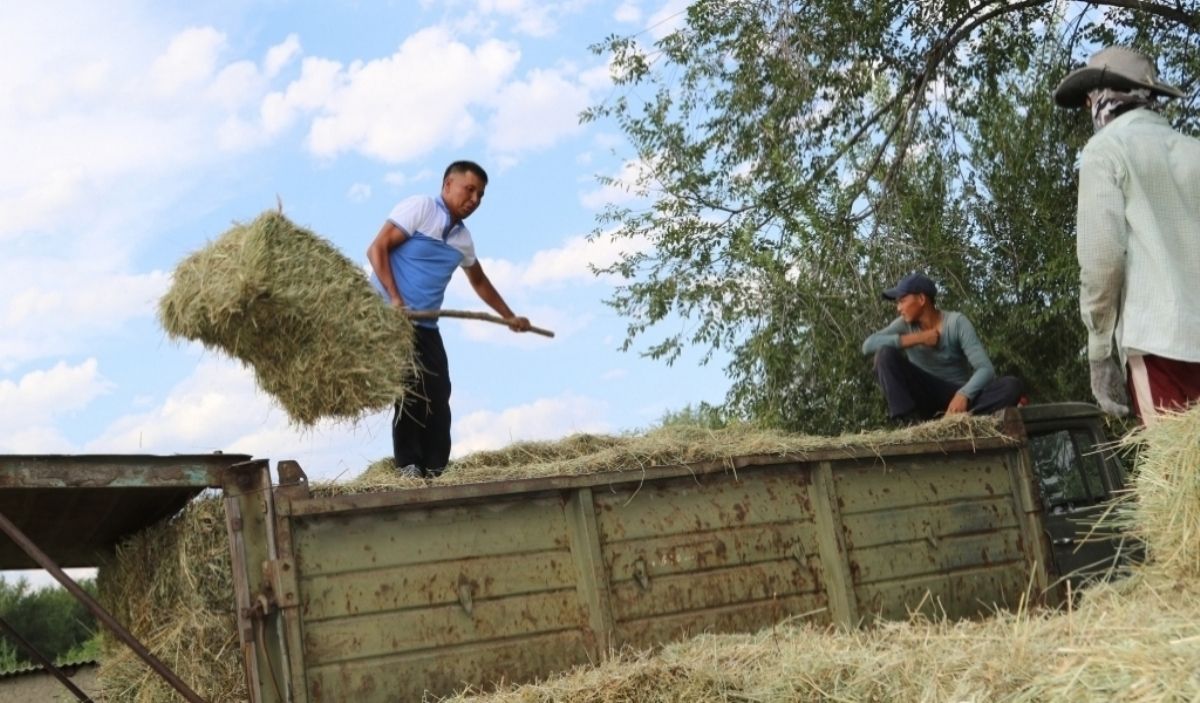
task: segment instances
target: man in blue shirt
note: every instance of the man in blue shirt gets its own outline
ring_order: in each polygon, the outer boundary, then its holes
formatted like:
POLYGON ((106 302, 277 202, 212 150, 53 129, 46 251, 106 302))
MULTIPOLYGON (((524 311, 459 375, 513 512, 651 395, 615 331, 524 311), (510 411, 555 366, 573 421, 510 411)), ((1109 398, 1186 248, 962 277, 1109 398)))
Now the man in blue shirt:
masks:
MULTIPOLYGON (((445 292, 455 270, 462 267, 474 291, 518 333, 530 330, 529 320, 515 315, 490 282, 475 254, 473 240, 463 221, 476 210, 483 197, 488 180, 486 172, 475 162, 456 161, 447 167, 439 197, 415 196, 397 204, 366 252, 373 271, 372 284, 397 310, 440 310, 445 292)), ((415 351, 420 369, 415 390, 396 408, 393 423, 393 443, 396 468, 409 477, 436 477, 446 468, 451 446, 450 382, 447 355, 435 320, 415 320, 415 351)))
POLYGON ((918 272, 905 277, 894 287, 883 292, 883 299, 895 301, 899 316, 885 328, 869 336, 863 344, 863 354, 874 355, 875 373, 888 404, 890 417, 899 424, 909 424, 930 419, 941 413, 987 413, 1018 404, 1022 391, 1021 381, 1014 377, 995 377, 994 369, 970 321, 959 312, 939 310, 936 305, 937 288, 932 280, 918 272))

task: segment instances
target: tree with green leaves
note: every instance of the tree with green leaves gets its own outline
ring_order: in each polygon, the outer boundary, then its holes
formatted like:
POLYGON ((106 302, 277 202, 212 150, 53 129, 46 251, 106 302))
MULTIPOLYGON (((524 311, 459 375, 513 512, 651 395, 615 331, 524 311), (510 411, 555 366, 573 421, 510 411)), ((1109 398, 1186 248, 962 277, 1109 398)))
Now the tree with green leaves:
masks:
MULTIPOLYGON (((0 615, 9 626, 50 661, 71 661, 81 658, 94 657, 98 651, 97 625, 94 616, 65 589, 54 587, 33 589, 24 578, 14 582, 0 579, 0 615)), ((32 659, 14 643, 3 640, 0 644, 0 672, 30 664, 32 659)), ((95 594, 95 581, 88 578, 79 584, 90 593, 95 594)))
MULTIPOLYGON (((1195 5, 1118 0, 1098 4, 1049 0, 916 3, 760 0, 701 0, 689 7, 682 27, 650 46, 639 36, 611 37, 595 49, 609 55, 619 90, 583 118, 614 120, 627 137, 636 176, 620 183, 638 197, 633 204, 613 204, 600 215, 596 234, 639 243, 605 271, 622 279, 609 303, 628 320, 627 349, 651 339, 643 352, 672 363, 686 345, 729 352, 727 411, 768 424, 804 431, 840 432, 882 422, 883 407, 860 346, 865 336, 895 315, 878 293, 908 271, 925 270, 945 291, 939 302, 972 318, 999 371, 1023 376, 1035 400, 1088 399, 1074 255, 1075 154, 1090 135, 1090 123, 1053 107, 1049 92, 1060 77, 1101 44, 1127 43, 1158 57, 1164 78, 1192 93, 1200 72, 1200 10, 1195 5), (661 323, 681 319, 687 323, 666 334, 661 323)), ((1170 105, 1168 114, 1185 130, 1197 129, 1195 99, 1170 105)))

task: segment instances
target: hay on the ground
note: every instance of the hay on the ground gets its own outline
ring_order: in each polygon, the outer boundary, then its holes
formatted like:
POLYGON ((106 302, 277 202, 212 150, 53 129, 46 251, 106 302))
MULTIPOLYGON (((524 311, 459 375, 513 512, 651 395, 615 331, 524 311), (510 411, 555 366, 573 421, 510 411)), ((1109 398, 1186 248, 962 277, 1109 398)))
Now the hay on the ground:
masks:
POLYGON ((394 311, 373 291, 362 270, 327 241, 270 210, 248 224, 238 224, 215 241, 184 259, 175 270, 172 286, 159 303, 159 321, 171 337, 193 339, 242 361, 253 369, 259 386, 278 401, 296 425, 309 427, 321 419, 352 420, 389 407, 408 392, 416 371, 411 323, 394 311))

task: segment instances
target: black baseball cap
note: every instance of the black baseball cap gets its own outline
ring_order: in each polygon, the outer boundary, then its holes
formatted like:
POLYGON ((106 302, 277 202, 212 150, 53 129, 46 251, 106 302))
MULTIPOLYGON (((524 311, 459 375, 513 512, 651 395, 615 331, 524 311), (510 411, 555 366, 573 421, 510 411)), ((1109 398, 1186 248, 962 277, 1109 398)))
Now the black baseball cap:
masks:
POLYGON ((889 300, 897 300, 905 295, 917 293, 925 294, 931 299, 936 299, 937 293, 937 288, 933 281, 921 273, 911 273, 900 280, 895 287, 882 291, 882 298, 889 300))

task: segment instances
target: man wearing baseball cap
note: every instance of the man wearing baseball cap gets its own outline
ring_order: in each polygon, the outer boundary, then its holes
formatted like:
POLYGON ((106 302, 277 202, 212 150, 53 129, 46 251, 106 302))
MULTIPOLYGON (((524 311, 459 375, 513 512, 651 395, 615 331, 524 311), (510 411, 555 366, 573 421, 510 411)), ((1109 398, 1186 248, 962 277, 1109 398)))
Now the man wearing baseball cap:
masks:
POLYGON ((883 329, 869 336, 863 344, 863 354, 874 355, 875 374, 888 404, 890 418, 898 424, 909 424, 930 419, 941 413, 952 414, 967 412, 982 414, 1017 405, 1022 392, 1021 381, 1014 377, 996 377, 992 364, 970 321, 961 313, 941 310, 936 307, 937 288, 933 281, 921 273, 914 273, 902 278, 895 287, 883 291, 882 298, 894 301, 899 316, 883 329))
POLYGON ((1081 151, 1077 216, 1077 253, 1081 270, 1080 308, 1088 336, 1087 350, 1093 394, 1104 411, 1118 416, 1129 413, 1125 369, 1136 413, 1148 425, 1163 409, 1184 407, 1200 398, 1200 304, 1195 291, 1200 278, 1200 141, 1176 132, 1157 110, 1156 98, 1183 97, 1181 90, 1159 80, 1153 61, 1125 47, 1110 47, 1096 53, 1085 66, 1069 73, 1053 92, 1058 106, 1089 109, 1096 132, 1081 151))

